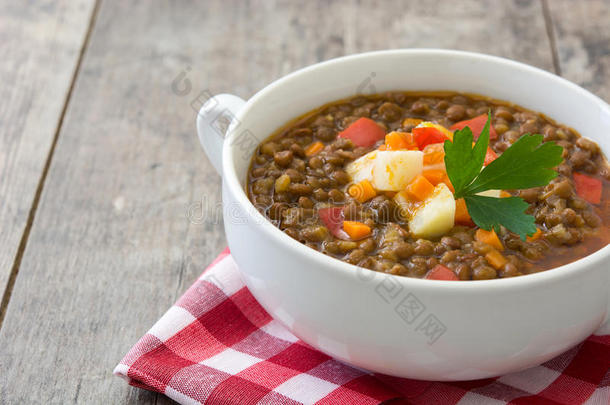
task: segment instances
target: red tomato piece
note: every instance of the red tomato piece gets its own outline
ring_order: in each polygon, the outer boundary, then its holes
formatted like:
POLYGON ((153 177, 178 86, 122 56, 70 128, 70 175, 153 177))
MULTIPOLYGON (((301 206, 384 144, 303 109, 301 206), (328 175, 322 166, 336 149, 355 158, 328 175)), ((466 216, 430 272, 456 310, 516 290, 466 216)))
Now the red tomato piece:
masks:
POLYGON ((490 148, 488 148, 487 151, 484 162, 485 167, 486 166, 488 165, 498 157, 496 153, 490 148))
MULTIPOLYGON (((454 130, 462 129, 467 126, 471 129, 474 139, 478 139, 486 123, 488 118, 487 114, 483 114, 471 119, 458 122, 451 126, 450 130, 454 130)), ((490 132, 489 130, 490 139, 495 139, 498 137, 496 132, 490 122, 490 132)))
POLYGON ((433 127, 418 127, 413 128, 412 132, 414 139, 418 146, 420 150, 423 150, 427 145, 441 143, 448 139, 444 133, 438 129, 433 127))
POLYGON ((603 186, 601 180, 590 176, 578 173, 574 173, 573 176, 576 191, 579 196, 584 199, 590 203, 594 204, 598 204, 601 202, 602 190, 603 186))
POLYGON ((321 221, 328 229, 332 235, 340 239, 346 240, 350 239, 349 235, 343 230, 343 223, 345 218, 342 205, 337 207, 331 207, 323 208, 318 210, 318 214, 321 221))
POLYGON ((350 125, 337 136, 349 139, 357 146, 368 147, 372 146, 377 142, 385 138, 385 130, 379 126, 376 122, 366 117, 361 117, 350 125))
POLYGON ((440 280, 451 281, 455 281, 459 280, 456 274, 450 269, 440 264, 438 264, 426 274, 425 279, 440 280))

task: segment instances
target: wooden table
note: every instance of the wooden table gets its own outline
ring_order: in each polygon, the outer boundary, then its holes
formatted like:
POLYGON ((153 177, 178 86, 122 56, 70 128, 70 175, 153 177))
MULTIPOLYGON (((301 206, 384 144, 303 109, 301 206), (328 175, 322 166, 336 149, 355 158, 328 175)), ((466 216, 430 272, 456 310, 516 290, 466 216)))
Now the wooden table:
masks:
POLYGON ((117 362, 182 293, 226 244, 218 208, 220 201, 220 180, 198 145, 194 126, 196 111, 190 106, 201 92, 229 92, 246 98, 270 82, 300 67, 341 55, 386 48, 435 47, 478 51, 523 61, 561 75, 610 100, 610 0, 420 1, 309 2, 210 0, 204 2, 79 0, 17 2, 0 0, 0 293, 0 403, 171 403, 166 397, 130 387, 110 373, 117 362))

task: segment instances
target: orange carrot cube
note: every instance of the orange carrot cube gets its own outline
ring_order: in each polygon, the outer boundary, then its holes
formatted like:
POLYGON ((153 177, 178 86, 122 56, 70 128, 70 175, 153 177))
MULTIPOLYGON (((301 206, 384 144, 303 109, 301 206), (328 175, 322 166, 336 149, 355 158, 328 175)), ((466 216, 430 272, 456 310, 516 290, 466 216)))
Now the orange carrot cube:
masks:
POLYGON ((348 189, 348 193, 355 199, 359 202, 363 203, 371 199, 377 195, 375 190, 369 181, 365 179, 358 183, 351 185, 348 189))
POLYGON ((422 175, 418 175, 406 188, 407 194, 413 199, 418 201, 422 201, 427 199, 434 191, 435 186, 422 175))
POLYGON ((487 244, 495 248, 500 252, 504 250, 504 247, 502 243, 496 233, 493 229, 491 231, 487 231, 483 229, 478 229, 475 234, 475 239, 479 241, 487 244))
POLYGON ((422 173, 423 176, 435 186, 444 181, 447 175, 446 175, 445 171, 444 171, 440 169, 431 169, 429 170, 424 170, 422 173))
POLYGON ((343 221, 343 227, 344 231, 349 235, 352 240, 357 240, 365 238, 371 234, 371 228, 367 225, 363 223, 355 221, 343 221))
POLYGON ((508 262, 508 260, 499 252, 495 249, 493 249, 485 255, 485 257, 489 264, 498 270, 504 267, 508 262))
POLYGON ((542 230, 539 228, 537 228, 536 232, 531 236, 527 236, 526 239, 529 242, 534 241, 542 237, 542 230))
POLYGON ((460 225, 471 226, 475 225, 470 216, 468 212, 466 204, 464 198, 456 199, 455 223, 460 225))
POLYGON ((319 141, 317 141, 312 143, 306 147, 305 152, 306 156, 310 157, 317 154, 318 153, 324 148, 324 144, 319 141))

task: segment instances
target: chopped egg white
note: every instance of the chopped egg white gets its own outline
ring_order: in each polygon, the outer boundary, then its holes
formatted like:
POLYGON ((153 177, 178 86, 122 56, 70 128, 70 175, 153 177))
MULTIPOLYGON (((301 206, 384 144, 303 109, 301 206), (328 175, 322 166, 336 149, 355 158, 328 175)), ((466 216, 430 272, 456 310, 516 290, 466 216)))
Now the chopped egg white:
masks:
POLYGON ((402 191, 423 169, 423 152, 419 151, 406 151, 400 150, 398 151, 378 151, 372 166, 372 184, 375 189, 383 191, 402 191))
POLYGON ((423 202, 424 203, 412 213, 408 222, 411 233, 418 238, 434 238, 443 235, 453 228, 454 224, 456 206, 454 196, 448 187, 443 183, 439 183, 430 197, 423 202))

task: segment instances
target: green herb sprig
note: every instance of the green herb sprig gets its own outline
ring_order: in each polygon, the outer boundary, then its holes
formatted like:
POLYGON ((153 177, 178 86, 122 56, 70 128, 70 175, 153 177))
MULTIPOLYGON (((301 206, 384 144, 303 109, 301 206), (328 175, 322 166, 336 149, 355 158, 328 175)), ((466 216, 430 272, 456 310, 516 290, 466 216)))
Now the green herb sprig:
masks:
POLYGON ((476 195, 486 190, 513 190, 544 186, 557 176, 557 172, 552 169, 562 162, 563 148, 553 142, 543 143, 543 136, 539 134, 525 134, 482 170, 489 143, 489 130, 491 118, 488 113, 488 119, 477 141, 473 147, 473 135, 469 126, 454 132, 453 141, 444 141, 445 163, 448 176, 455 190, 455 198, 464 198, 469 213, 474 223, 482 229, 500 231, 500 225, 519 235, 522 240, 536 232, 535 217, 524 213, 529 205, 519 197, 498 198, 476 195))

